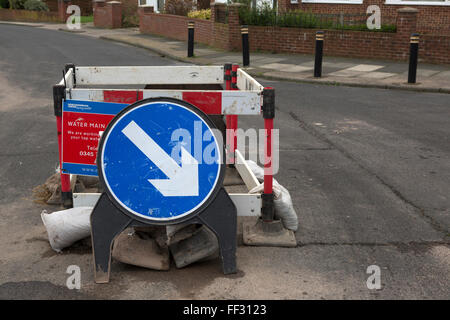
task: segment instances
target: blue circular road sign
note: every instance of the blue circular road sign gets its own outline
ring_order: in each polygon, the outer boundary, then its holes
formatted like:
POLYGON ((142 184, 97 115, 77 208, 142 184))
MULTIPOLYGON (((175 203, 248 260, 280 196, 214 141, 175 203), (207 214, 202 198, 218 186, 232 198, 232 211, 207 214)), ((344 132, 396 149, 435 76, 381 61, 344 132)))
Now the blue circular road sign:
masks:
POLYGON ((153 98, 139 101, 121 111, 110 123, 102 136, 99 147, 98 160, 99 175, 105 186, 110 199, 124 209, 124 212, 146 222, 169 223, 186 219, 204 209, 217 193, 222 184, 224 171, 222 142, 219 138, 220 132, 216 131, 213 122, 201 111, 184 101, 168 98, 153 98))

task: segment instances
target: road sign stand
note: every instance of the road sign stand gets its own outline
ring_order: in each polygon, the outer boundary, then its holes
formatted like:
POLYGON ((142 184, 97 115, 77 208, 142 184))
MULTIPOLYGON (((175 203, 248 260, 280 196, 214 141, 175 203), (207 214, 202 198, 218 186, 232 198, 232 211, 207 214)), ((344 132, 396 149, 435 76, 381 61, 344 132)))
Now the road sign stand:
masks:
MULTIPOLYGON (((102 193, 91 215, 91 235, 95 270, 95 283, 109 283, 110 273, 111 249, 115 237, 127 228, 152 225, 151 223, 145 223, 132 218, 121 210, 111 201, 106 193, 102 193)), ((183 222, 191 224, 201 224, 206 226, 215 233, 218 239, 222 263, 223 273, 228 274, 236 273, 236 248, 237 216, 236 207, 225 190, 222 187, 213 201, 201 212, 193 218, 183 222)))

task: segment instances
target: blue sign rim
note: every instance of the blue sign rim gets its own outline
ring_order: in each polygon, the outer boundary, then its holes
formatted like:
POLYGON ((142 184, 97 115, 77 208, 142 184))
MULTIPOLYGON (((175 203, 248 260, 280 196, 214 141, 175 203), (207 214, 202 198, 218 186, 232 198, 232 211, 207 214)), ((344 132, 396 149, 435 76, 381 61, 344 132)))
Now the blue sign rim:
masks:
MULTIPOLYGON (((142 222, 154 224, 174 224, 182 222, 192 218, 200 213, 212 202, 223 185, 223 181, 225 172, 224 153, 224 148, 218 145, 219 155, 219 161, 218 172, 215 183, 208 194, 201 203, 194 208, 184 213, 173 218, 154 218, 146 216, 134 211, 126 206, 118 199, 110 188, 104 174, 103 165, 103 159, 104 147, 112 130, 117 122, 121 120, 124 116, 133 110, 153 103, 162 103, 166 102, 173 103, 185 108, 194 113, 202 119, 210 130, 217 128, 213 121, 202 111, 193 105, 185 101, 173 98, 161 97, 154 97, 141 100, 126 107, 113 118, 103 133, 99 143, 97 158, 98 175, 100 180, 105 187, 105 191, 109 198, 117 208, 132 218, 142 222)), ((212 132, 217 143, 218 140, 213 130, 212 132)))

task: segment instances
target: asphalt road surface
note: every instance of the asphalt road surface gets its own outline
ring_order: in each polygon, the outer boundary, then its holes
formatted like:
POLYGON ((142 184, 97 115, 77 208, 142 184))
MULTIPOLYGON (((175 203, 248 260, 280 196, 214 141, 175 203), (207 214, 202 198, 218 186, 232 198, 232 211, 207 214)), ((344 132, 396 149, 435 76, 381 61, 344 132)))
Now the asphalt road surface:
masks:
MULTIPOLYGON (((280 171, 275 178, 290 191, 299 218, 298 247, 293 249, 238 246, 237 254, 238 274, 224 277, 217 259, 166 272, 158 272, 113 262, 110 284, 94 285, 91 250, 81 245, 57 254, 50 247, 40 216, 41 210, 55 211, 61 208, 34 203, 31 190, 43 182, 54 172, 57 165, 57 141, 51 86, 60 80, 65 62, 80 65, 173 65, 177 63, 141 49, 69 33, 22 26, 0 25, 0 244, 0 298, 58 298, 223 299, 355 299, 415 299, 450 298, 450 95, 362 88, 339 87, 259 80, 264 84, 276 87, 276 127, 280 129, 280 171), (66 270, 69 265, 80 265, 82 275, 80 291, 66 289, 66 270), (366 270, 372 264, 381 268, 381 290, 368 289, 366 270)), ((240 127, 262 127, 262 120, 249 117, 240 117, 240 127)))

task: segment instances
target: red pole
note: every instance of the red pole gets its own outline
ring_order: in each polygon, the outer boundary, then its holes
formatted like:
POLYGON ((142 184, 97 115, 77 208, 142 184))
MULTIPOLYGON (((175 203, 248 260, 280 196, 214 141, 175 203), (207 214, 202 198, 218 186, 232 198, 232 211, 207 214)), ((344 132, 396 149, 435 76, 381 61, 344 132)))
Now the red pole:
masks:
MULTIPOLYGON (((236 131, 238 127, 238 115, 232 115, 231 122, 231 124, 233 132, 233 139, 234 143, 233 144, 233 157, 235 152, 237 148, 237 135, 236 131)), ((237 86, 237 71, 239 67, 239 65, 233 65, 232 68, 231 79, 232 85, 231 83, 232 90, 239 90, 237 86)))
POLYGON ((264 176, 264 194, 271 194, 273 191, 273 181, 272 158, 272 140, 273 122, 273 118, 269 119, 265 119, 264 122, 266 139, 265 150, 264 176))
MULTIPOLYGON (((62 158, 63 152, 62 129, 63 101, 65 97, 65 85, 58 84, 53 86, 54 109, 54 113, 56 118, 57 128, 58 147, 59 153, 60 173, 61 185, 62 203, 66 208, 72 206, 72 195, 70 183, 70 175, 62 173, 62 158)), ((68 69, 68 65, 66 65, 65 69, 68 69)))
POLYGON ((263 91, 263 107, 262 107, 264 122, 266 143, 265 144, 264 157, 265 155, 264 164, 264 191, 262 195, 262 206, 261 217, 263 221, 270 222, 274 220, 274 205, 273 184, 272 149, 273 145, 272 136, 274 124, 275 108, 275 92, 273 88, 267 87, 263 91))
POLYGON ((61 187, 61 191, 64 192, 69 192, 71 191, 70 180, 70 175, 68 174, 64 174, 62 171, 62 119, 61 115, 56 117, 57 127, 58 142, 59 154, 60 169, 61 187))

